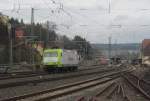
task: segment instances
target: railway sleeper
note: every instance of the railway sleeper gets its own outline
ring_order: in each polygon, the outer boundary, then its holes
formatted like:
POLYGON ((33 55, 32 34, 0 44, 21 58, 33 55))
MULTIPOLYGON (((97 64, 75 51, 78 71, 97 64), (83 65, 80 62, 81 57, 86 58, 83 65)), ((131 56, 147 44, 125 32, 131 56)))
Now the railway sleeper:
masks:
POLYGON ((112 88, 115 84, 114 82, 105 87, 98 93, 97 92, 96 97, 98 97, 108 90, 108 89, 112 88))
POLYGON ((150 100, 150 95, 148 95, 148 93, 143 90, 140 86, 137 85, 139 84, 136 84, 131 80, 127 77, 125 76, 123 76, 127 82, 131 85, 143 95, 148 99, 150 100))
POLYGON ((56 93, 47 94, 47 96, 42 96, 39 98, 34 99, 34 101, 43 101, 53 99, 64 96, 69 94, 76 93, 76 92, 84 90, 98 85, 101 84, 102 84, 115 79, 116 78, 111 79, 113 78, 109 79, 104 80, 106 79, 99 81, 94 82, 96 83, 82 84, 80 86, 72 87, 74 88, 70 87, 64 90, 60 91, 56 91, 56 93))
POLYGON ((113 95, 116 90, 117 90, 118 86, 118 85, 115 84, 108 93, 107 92, 106 98, 110 99, 113 95))

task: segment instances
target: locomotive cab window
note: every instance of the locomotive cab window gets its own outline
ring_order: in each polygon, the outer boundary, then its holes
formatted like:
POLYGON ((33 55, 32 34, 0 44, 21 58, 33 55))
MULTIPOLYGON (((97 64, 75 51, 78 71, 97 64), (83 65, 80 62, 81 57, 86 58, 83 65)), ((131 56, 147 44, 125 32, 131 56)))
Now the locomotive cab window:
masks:
POLYGON ((48 52, 50 53, 46 53, 45 52, 44 57, 57 57, 58 55, 58 53, 56 52, 48 52))

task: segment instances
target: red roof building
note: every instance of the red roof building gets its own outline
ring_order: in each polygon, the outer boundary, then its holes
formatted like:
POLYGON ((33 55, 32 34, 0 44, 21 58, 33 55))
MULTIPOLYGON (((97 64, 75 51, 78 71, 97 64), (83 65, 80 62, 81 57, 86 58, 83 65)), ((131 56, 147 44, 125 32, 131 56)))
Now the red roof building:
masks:
POLYGON ((144 39, 142 42, 142 47, 143 55, 146 56, 150 56, 150 39, 144 39))

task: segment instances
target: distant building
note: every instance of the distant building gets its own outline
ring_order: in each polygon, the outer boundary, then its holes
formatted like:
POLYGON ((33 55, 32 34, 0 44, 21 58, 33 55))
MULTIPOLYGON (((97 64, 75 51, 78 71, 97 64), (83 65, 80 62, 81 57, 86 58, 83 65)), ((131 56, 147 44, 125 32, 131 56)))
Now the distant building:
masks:
POLYGON ((21 27, 17 27, 15 30, 15 37, 18 38, 23 38, 24 34, 25 34, 22 28, 21 27))
POLYGON ((150 39, 144 39, 142 42, 142 64, 147 65, 145 66, 150 66, 150 39))
POLYGON ((142 50, 143 56, 150 56, 150 39, 144 39, 142 43, 142 50))

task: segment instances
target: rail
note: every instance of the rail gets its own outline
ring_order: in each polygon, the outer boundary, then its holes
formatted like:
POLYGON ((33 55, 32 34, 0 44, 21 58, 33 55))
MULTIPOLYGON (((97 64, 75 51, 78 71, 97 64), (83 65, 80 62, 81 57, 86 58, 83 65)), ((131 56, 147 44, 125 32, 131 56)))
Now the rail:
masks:
POLYGON ((146 90, 148 89, 149 91, 150 87, 150 84, 144 80, 142 80, 136 76, 132 74, 125 74, 127 75, 122 75, 124 79, 136 89, 148 99, 150 100, 150 95, 146 90), (144 87, 148 87, 149 88, 144 88, 144 87))
POLYGON ((124 70, 122 71, 110 73, 105 74, 99 77, 90 79, 88 80, 78 82, 66 85, 55 88, 42 91, 34 93, 22 95, 21 96, 17 96, 10 98, 8 98, 0 100, 1 101, 12 101, 24 99, 27 99, 35 97, 35 99, 33 100, 38 101, 44 101, 48 99, 52 99, 62 96, 72 93, 80 91, 88 88, 91 87, 104 83, 108 82, 109 81, 113 80, 119 77, 120 73, 124 72, 128 72, 131 70, 124 70), (116 75, 111 78, 104 79, 105 77, 109 77, 113 75, 116 75), (100 80, 102 81, 99 81, 100 80), (47 96, 44 96, 45 95, 47 96))

